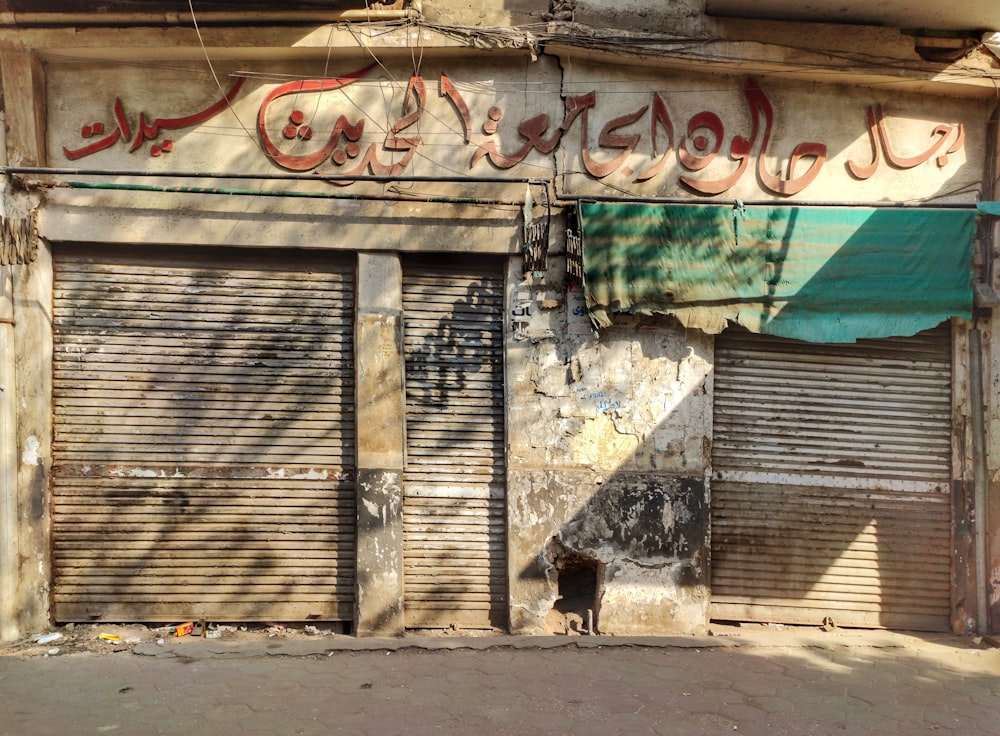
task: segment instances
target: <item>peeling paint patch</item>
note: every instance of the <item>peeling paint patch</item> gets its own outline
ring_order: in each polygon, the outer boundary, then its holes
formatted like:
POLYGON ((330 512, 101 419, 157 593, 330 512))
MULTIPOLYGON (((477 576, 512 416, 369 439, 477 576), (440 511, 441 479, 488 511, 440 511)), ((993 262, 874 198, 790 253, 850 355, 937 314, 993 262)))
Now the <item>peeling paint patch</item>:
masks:
POLYGON ((35 466, 39 465, 39 458, 38 451, 40 447, 40 441, 33 435, 27 438, 25 442, 25 447, 22 453, 22 464, 30 466, 35 466))
POLYGON ((361 498, 362 501, 366 509, 372 517, 380 518, 381 514, 379 505, 378 505, 367 498, 361 498))
POLYGON ((299 473, 291 475, 290 478, 294 480, 326 480, 328 477, 328 473, 326 470, 318 471, 314 469, 310 469, 307 473, 299 473))
POLYGON ((129 477, 138 478, 153 478, 157 477, 157 471, 149 469, 133 468, 128 473, 129 477))
POLYGON ((662 517, 663 530, 670 530, 674 525, 674 506, 672 502, 664 503, 662 517))

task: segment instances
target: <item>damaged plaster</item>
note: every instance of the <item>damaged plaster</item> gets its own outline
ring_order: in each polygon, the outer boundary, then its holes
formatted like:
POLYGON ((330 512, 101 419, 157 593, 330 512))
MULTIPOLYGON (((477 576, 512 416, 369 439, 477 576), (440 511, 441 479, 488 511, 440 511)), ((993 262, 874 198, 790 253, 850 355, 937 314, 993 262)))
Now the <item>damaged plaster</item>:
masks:
POLYGON ((627 635, 701 632, 707 624, 708 491, 706 486, 711 430, 711 338, 667 320, 630 318, 595 336, 573 288, 556 304, 544 295, 566 293, 562 260, 550 256, 548 272, 523 279, 516 268, 512 270, 509 300, 520 321, 508 344, 510 466, 508 496, 509 528, 518 530, 510 539, 511 628, 514 633, 587 632, 591 622, 597 633, 627 635))
POLYGON ((40 444, 38 438, 32 435, 26 439, 24 448, 21 459, 22 464, 28 466, 37 466, 39 463, 39 452, 40 444))

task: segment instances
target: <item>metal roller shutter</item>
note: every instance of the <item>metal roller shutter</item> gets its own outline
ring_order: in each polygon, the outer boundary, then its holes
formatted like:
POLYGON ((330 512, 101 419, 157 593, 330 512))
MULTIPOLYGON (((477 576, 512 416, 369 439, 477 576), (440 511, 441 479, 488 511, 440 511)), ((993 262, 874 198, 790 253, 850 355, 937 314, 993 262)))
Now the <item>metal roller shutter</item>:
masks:
POLYGON ((351 620, 353 612, 355 500, 353 447, 352 264, 342 258, 286 253, 167 249, 87 249, 65 246, 55 248, 54 462, 52 492, 55 619, 165 621, 195 617, 222 620, 351 620))
POLYGON ((452 264, 448 269, 404 266, 403 287, 406 388, 406 464, 404 474, 404 604, 406 624, 410 628, 459 626, 470 628, 504 627, 506 623, 505 487, 503 405, 503 279, 499 265, 493 270, 472 270, 452 264))
POLYGON ((951 347, 949 330, 943 326, 916 336, 838 345, 815 345, 727 330, 717 339, 715 390, 712 503, 712 617, 722 619, 818 624, 829 615, 838 625, 943 630, 949 628, 950 584, 951 347))

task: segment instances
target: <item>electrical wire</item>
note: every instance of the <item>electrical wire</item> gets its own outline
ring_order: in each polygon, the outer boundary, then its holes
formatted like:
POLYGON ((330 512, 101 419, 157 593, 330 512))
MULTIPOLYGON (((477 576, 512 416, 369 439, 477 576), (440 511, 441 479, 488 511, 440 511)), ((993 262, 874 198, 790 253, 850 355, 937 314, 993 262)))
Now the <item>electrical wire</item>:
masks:
POLYGON ((196 33, 200 46, 217 87, 222 92, 223 96, 229 103, 226 108, 231 112, 238 123, 255 147, 266 154, 262 145, 258 139, 254 136, 243 122, 232 106, 232 101, 228 99, 227 92, 222 85, 206 47, 200 28, 198 24, 193 4, 193 0, 188 0, 188 5, 190 12, 194 29, 196 33))

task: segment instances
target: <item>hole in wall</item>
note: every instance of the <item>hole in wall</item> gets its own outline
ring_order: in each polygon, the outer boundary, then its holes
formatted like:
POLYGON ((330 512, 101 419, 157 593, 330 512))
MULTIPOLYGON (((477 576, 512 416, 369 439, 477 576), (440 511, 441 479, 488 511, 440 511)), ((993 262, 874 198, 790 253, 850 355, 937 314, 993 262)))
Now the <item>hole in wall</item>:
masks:
POLYGON ((552 608, 546 618, 546 625, 551 633, 573 635, 599 633, 598 621, 601 598, 603 594, 603 564, 597 559, 567 547, 558 538, 552 537, 547 546, 547 557, 550 564, 550 580, 556 583, 557 596, 552 608))

